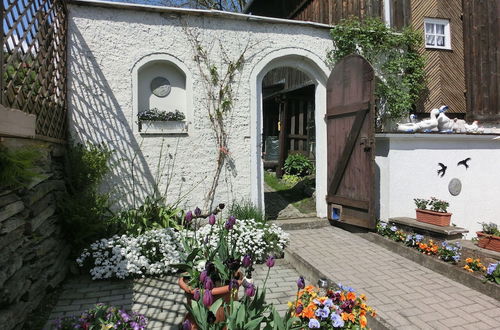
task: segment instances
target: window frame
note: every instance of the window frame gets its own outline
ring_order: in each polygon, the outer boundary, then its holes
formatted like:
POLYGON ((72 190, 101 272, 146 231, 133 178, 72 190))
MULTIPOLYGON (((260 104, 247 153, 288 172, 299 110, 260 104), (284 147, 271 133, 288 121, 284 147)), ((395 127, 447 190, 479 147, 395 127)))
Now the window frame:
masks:
POLYGON ((423 27, 424 31, 424 44, 426 49, 439 49, 452 50, 451 43, 450 20, 441 18, 424 18, 424 23, 423 27), (444 46, 438 46, 437 44, 433 45, 427 45, 427 35, 433 35, 434 37, 439 36, 444 36, 444 46), (437 34, 435 30, 436 25, 444 25, 444 34, 437 34), (434 33, 428 33, 426 28, 427 24, 434 24, 434 33))

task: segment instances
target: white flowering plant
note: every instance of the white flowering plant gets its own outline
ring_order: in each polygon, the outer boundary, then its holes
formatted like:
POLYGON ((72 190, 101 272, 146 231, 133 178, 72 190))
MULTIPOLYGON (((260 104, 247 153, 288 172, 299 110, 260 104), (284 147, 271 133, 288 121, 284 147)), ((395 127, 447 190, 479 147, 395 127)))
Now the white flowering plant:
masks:
MULTIPOLYGON (((269 255, 280 256, 283 252, 289 241, 289 235, 276 225, 258 222, 253 219, 241 220, 238 219, 235 223, 233 228, 228 234, 228 239, 234 242, 234 246, 237 253, 242 256, 247 255, 251 255, 253 260, 257 262, 264 262, 269 255)), ((213 227, 209 225, 205 225, 198 229, 197 234, 199 246, 204 245, 207 237, 213 237, 207 242, 214 248, 219 244, 219 231, 222 230, 221 227, 213 227)))
POLYGON ((182 249, 179 239, 179 233, 170 228, 152 230, 136 237, 124 235, 120 236, 114 236, 108 239, 101 239, 90 245, 89 249, 84 249, 81 255, 76 261, 80 267, 86 267, 90 268, 90 273, 93 280, 114 278, 123 279, 129 277, 143 277, 147 275, 151 275, 155 276, 167 274, 173 271, 171 265, 181 262, 181 253, 182 249))

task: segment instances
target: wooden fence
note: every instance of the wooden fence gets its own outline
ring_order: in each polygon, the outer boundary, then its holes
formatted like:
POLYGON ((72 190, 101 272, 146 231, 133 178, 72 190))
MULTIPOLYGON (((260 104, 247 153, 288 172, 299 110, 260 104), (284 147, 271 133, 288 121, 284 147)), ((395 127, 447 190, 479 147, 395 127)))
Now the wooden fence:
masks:
POLYGON ((64 140, 66 135, 66 48, 67 12, 64 0, 2 0, 2 18, 1 33, 3 49, 1 56, 0 103, 7 108, 16 109, 36 116, 36 136, 56 140, 64 140))
POLYGON ((481 122, 500 123, 500 0, 463 0, 463 15, 465 58, 465 64, 467 107, 467 118, 471 120, 478 120, 481 122))

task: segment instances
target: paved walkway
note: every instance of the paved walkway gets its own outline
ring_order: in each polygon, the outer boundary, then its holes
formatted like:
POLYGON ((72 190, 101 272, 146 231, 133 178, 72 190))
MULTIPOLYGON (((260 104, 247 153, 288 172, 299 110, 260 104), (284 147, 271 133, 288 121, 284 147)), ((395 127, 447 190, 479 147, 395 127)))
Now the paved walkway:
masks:
POLYGON ((500 329, 500 301, 494 299, 462 285, 369 241, 336 227, 327 227, 323 228, 291 231, 291 243, 289 248, 331 279, 353 287, 359 292, 367 295, 369 304, 377 310, 381 318, 397 329, 500 329))
MULTIPOLYGON (((45 329, 50 329, 55 319, 66 316, 76 315, 100 302, 145 314, 149 320, 148 329, 177 329, 185 314, 185 298, 177 284, 177 276, 167 276, 160 278, 150 278, 134 280, 92 281, 89 276, 78 276, 67 279, 63 286, 63 291, 47 322, 45 329)), ((271 270, 267 285, 266 299, 268 303, 273 303, 278 311, 284 313, 287 308, 287 302, 293 300, 296 292, 296 280, 299 275, 292 267, 283 260, 277 260, 276 264, 271 270)), ((254 275, 254 280, 257 285, 262 284, 267 272, 267 267, 263 265, 257 265, 254 275)), ((243 292, 239 291, 241 297, 243 292)))

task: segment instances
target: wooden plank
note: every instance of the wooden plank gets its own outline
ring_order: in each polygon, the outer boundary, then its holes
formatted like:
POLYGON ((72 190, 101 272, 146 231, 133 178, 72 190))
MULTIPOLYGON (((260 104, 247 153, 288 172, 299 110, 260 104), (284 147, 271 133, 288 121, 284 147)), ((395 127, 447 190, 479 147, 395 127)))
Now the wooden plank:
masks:
POLYGON ((0 118, 3 118, 0 122, 0 135, 8 136, 12 136, 28 138, 35 138, 36 120, 36 116, 32 114, 28 114, 19 110, 14 109, 10 109, 0 105, 0 118))
POLYGON ((361 110, 356 113, 354 122, 346 142, 340 159, 336 167, 336 171, 328 190, 328 194, 331 195, 337 194, 336 193, 347 166, 350 157, 354 149, 355 144, 360 132, 366 115, 369 110, 361 110))
POLYGON ((288 111, 287 102, 282 101, 279 106, 280 116, 280 124, 279 143, 280 147, 279 154, 279 162, 277 167, 276 172, 277 177, 281 178, 283 174, 283 169, 284 163, 288 154, 288 146, 286 137, 288 116, 287 115, 288 111))
POLYGON ((350 206, 356 208, 368 210, 369 206, 369 201, 365 201, 357 200, 340 196, 333 195, 329 195, 327 196, 326 197, 326 201, 329 203, 333 203, 337 204, 350 206))
POLYGON ((332 106, 329 108, 329 112, 326 116, 326 118, 332 118, 346 114, 351 114, 354 112, 356 112, 361 109, 365 109, 365 110, 370 108, 370 103, 368 102, 361 102, 363 103, 358 103, 343 105, 336 105, 332 106), (333 114, 330 113, 333 112, 333 114))

